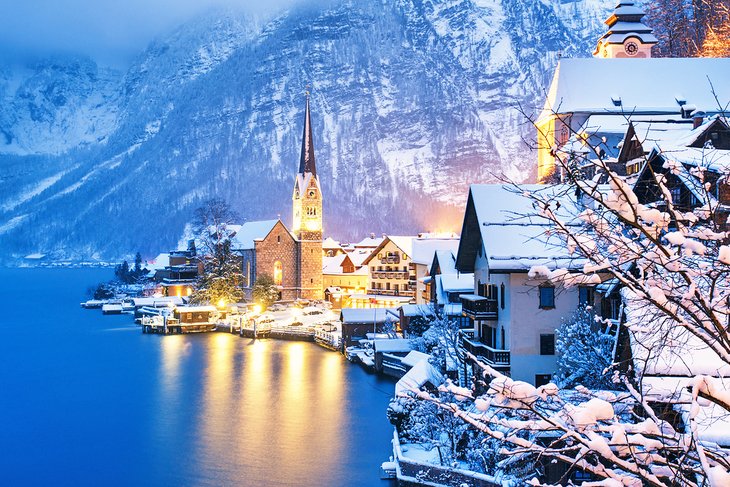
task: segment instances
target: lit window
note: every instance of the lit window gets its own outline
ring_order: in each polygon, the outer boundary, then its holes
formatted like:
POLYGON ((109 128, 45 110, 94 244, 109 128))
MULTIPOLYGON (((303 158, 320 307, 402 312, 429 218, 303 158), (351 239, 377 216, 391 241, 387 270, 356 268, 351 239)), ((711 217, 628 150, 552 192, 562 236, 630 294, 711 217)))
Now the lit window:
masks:
POLYGON ((280 261, 276 261, 274 265, 274 271, 273 275, 274 281, 277 286, 282 284, 283 276, 282 264, 280 261))

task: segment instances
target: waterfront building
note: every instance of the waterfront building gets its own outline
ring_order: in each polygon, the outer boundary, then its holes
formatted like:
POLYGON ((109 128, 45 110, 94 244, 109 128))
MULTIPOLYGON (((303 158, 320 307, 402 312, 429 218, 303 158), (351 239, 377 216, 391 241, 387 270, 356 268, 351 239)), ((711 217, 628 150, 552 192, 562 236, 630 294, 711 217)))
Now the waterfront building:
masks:
MULTIPOLYGON (((473 290, 471 294, 461 295, 462 313, 470 322, 469 330, 463 331, 463 343, 465 348, 496 369, 509 374, 512 378, 538 385, 550 382, 556 366, 555 333, 563 319, 569 318, 580 304, 593 305, 594 288, 590 286, 582 287, 569 287, 532 274, 530 270, 534 266, 541 266, 547 269, 565 268, 576 273, 582 270, 584 261, 570 254, 562 241, 547 232, 550 224, 526 216, 534 213, 531 200, 501 184, 471 185, 465 211, 460 244, 455 265, 459 273, 473 273, 473 290)), ((561 212, 577 212, 576 204, 562 186, 524 185, 522 191, 545 191, 560 202, 561 212)))

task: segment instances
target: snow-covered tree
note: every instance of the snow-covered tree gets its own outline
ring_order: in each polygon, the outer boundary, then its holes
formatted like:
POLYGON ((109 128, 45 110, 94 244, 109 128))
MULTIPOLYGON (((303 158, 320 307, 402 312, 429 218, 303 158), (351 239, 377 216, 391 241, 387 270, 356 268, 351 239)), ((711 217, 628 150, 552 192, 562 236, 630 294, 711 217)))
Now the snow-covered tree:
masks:
POLYGON ((532 218, 544 222, 552 240, 556 239, 585 264, 578 275, 566 269, 532 269, 532 274, 569 286, 608 279, 618 281, 635 310, 626 325, 632 337, 651 337, 651 348, 643 352, 644 367, 617 374, 626 392, 591 390, 584 387, 562 388, 553 383, 539 387, 513 380, 469 354, 469 359, 482 371, 477 377, 482 386, 470 390, 449 383, 441 388, 458 398, 451 402, 427 391, 411 391, 420 399, 437 405, 500 443, 506 469, 510 460, 555 461, 590 474, 608 486, 730 485, 730 450, 703 436, 713 428, 713 419, 702 412, 709 405, 719 409, 720 416, 730 416, 730 391, 722 380, 721 371, 730 368, 730 248, 727 229, 727 208, 718 195, 727 194, 730 171, 717 164, 708 148, 707 158, 691 168, 668 161, 664 168, 691 184, 697 207, 681 207, 667 185, 668 176, 648 170, 658 199, 644 204, 624 178, 613 172, 595 149, 595 158, 582 161, 584 167, 579 171, 569 157, 556 159, 568 183, 552 192, 530 191, 514 187, 534 204, 532 218), (677 358, 693 376, 674 390, 659 388, 650 393, 643 383, 645 369, 671 375, 663 360, 667 352, 680 347, 687 339, 699 344, 689 354, 677 358), (694 369, 690 363, 704 365, 704 357, 711 355, 719 366, 694 369), (571 198, 575 203, 571 209, 559 202, 571 198), (684 333, 678 341, 672 330, 684 333), (673 420, 680 412, 685 421, 673 420), (597 174, 588 180, 582 174, 597 174))
POLYGON ((223 305, 238 302, 244 297, 240 284, 242 280, 242 272, 239 258, 231 251, 231 240, 233 233, 231 226, 237 217, 224 200, 214 199, 207 202, 201 207, 196 210, 193 225, 196 239, 200 244, 198 259, 201 259, 203 269, 200 274, 191 298, 191 302, 223 305))
POLYGON ((275 284, 274 280, 269 274, 262 274, 257 277, 252 289, 253 300, 257 303, 261 304, 264 309, 267 309, 268 307, 279 299, 279 290, 275 284))
POLYGON ((574 387, 579 385, 596 390, 604 389, 609 390, 618 387, 613 380, 613 350, 616 337, 603 329, 605 325, 598 320, 592 308, 586 307, 580 307, 569 319, 565 319, 556 333, 557 371, 555 381, 560 387, 574 387))

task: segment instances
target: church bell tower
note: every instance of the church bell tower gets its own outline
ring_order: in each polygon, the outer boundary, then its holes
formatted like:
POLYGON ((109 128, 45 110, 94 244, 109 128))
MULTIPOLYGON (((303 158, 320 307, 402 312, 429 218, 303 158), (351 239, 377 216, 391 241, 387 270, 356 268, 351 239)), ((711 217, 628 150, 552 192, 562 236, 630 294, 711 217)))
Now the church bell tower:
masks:
POLYGON ((322 193, 316 169, 312 132, 309 97, 307 92, 304 126, 299 167, 295 180, 292 198, 293 209, 293 218, 292 231, 297 239, 298 256, 297 260, 298 266, 300 297, 306 299, 323 299, 322 258, 322 233, 323 229, 322 200, 322 193))
POLYGON ((608 30, 599 40, 593 55, 598 58, 651 58, 651 47, 658 42, 651 28, 642 23, 642 19, 645 14, 643 10, 635 5, 634 1, 623 0, 619 2, 611 16, 605 22, 608 26, 608 30))

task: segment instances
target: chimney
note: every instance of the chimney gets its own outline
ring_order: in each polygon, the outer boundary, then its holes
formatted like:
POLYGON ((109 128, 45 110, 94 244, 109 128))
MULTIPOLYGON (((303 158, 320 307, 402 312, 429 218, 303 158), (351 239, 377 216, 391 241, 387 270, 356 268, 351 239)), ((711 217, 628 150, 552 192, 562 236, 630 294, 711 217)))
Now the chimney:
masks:
POLYGON ((697 111, 692 115, 693 121, 693 129, 695 129, 702 125, 702 124, 704 120, 705 113, 701 111, 697 111))

